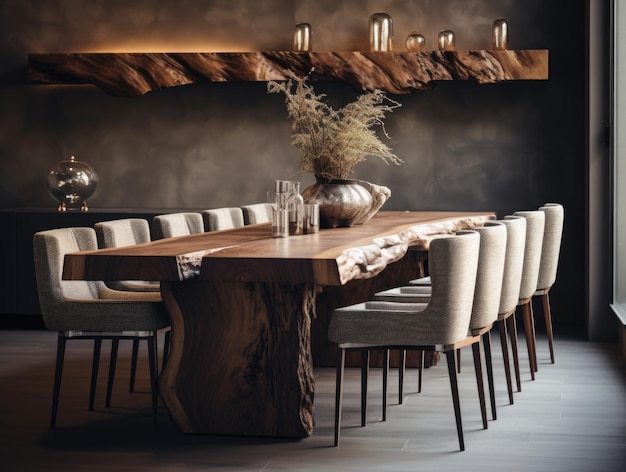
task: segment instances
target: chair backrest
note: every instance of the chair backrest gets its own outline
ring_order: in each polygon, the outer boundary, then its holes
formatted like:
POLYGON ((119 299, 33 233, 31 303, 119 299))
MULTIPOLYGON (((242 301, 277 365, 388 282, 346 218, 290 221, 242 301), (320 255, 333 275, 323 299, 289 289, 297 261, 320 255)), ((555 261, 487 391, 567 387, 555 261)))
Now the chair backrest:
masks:
POLYGON ((244 226, 244 221, 243 210, 238 207, 229 207, 223 208, 210 209, 202 211, 202 215, 204 223, 204 230, 208 232, 213 231, 236 228, 244 226))
POLYGON ((269 203, 259 203, 257 204, 244 205, 241 208, 243 212, 244 222, 245 225, 263 223, 270 222, 272 219, 272 205, 269 203))
MULTIPOLYGON (((108 248, 130 246, 138 244, 147 243, 151 241, 150 228, 148 221, 140 218, 128 218, 95 223, 94 227, 96 234, 99 248, 108 248)), ((131 281, 104 281, 105 285, 114 290, 131 291, 159 291, 159 282, 131 281)))
POLYGON ((94 228, 85 227, 75 227, 49 230, 35 233, 33 237, 33 247, 36 281, 42 316, 45 324, 48 329, 60 331, 66 329, 64 318, 66 314, 63 306, 69 300, 95 300, 105 285, 100 281, 74 281, 62 280, 62 274, 65 254, 85 250, 97 249, 97 241, 94 228))
POLYGON ((96 234, 99 248, 107 248, 128 246, 150 242, 151 238, 150 233, 150 227, 147 220, 139 218, 128 218, 95 223, 94 227, 96 234))
POLYGON ((480 244, 480 235, 475 231, 462 231, 451 237, 439 238, 432 241, 429 248, 429 268, 432 285, 432 289, 430 301, 421 318, 427 318, 432 330, 432 344, 453 344, 466 338, 469 330, 476 282, 480 244))
POLYGON ((561 204, 553 203, 548 203, 538 209, 545 213, 545 224, 540 266, 537 285, 537 289, 546 289, 551 287, 555 283, 556 279, 562 236, 564 221, 564 208, 561 204))
POLYGON ((507 215, 501 222, 507 227, 507 243, 501 295, 500 299, 499 314, 506 314, 514 310, 518 304, 519 298, 524 260, 526 236, 526 219, 520 216, 507 215))
POLYGON ((545 220, 545 214, 543 211, 536 210, 532 211, 519 211, 514 213, 514 216, 521 216, 526 218, 527 228, 526 235, 524 260, 519 298, 520 301, 525 300, 533 296, 534 292, 537 290, 537 286, 542 249, 545 220))
POLYGON ((197 212, 183 212, 179 213, 175 213, 159 215, 153 218, 153 227, 154 239, 159 239, 200 233, 204 232, 204 225, 201 213, 197 212))
POLYGON ((470 331, 478 331, 494 323, 498 318, 506 252, 507 230, 505 225, 496 221, 488 221, 483 226, 473 229, 480 234, 480 245, 476 281, 470 325, 470 331))

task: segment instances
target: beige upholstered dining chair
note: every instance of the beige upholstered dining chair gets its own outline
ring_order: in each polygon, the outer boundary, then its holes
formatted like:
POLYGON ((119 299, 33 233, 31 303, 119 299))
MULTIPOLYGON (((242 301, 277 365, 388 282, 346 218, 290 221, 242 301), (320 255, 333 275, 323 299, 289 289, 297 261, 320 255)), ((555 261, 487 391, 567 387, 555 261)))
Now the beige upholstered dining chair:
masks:
MULTIPOLYGON (((545 222, 545 212, 537 210, 517 211, 512 215, 526 218, 526 235, 523 266, 517 310, 521 313, 523 321, 530 367, 531 379, 535 381, 535 373, 537 369, 536 360, 534 319, 531 300, 537 289, 542 250, 545 222)), ((521 390, 519 365, 515 366, 518 390, 521 390)))
POLYGON ((508 342, 509 337, 511 340, 511 347, 514 363, 517 367, 517 380, 518 392, 522 388, 519 379, 519 364, 516 321, 515 315, 518 301, 524 260, 526 235, 526 218, 510 215, 501 220, 507 229, 507 242, 504 271, 502 281, 502 288, 496 325, 498 326, 500 338, 509 404, 514 404, 508 342))
POLYGON ((181 212, 154 216, 152 223, 152 227, 154 239, 160 239, 201 233, 204 232, 204 224, 202 214, 198 212, 181 212))
POLYGON ((239 207, 226 207, 224 208, 220 208, 210 209, 202 211, 202 215, 204 223, 204 231, 208 232, 235 228, 244 226, 244 217, 243 210, 239 207))
MULTIPOLYGON (((127 218, 102 222, 94 224, 99 248, 105 248, 122 247, 151 242, 150 227, 147 220, 139 218, 127 218)), ((127 281, 104 281, 110 289, 140 292, 160 292, 160 283, 156 281, 140 281, 131 280, 127 281)), ((139 338, 135 338, 133 342, 129 391, 134 392, 139 346, 139 338)), ((169 352, 171 333, 169 329, 165 335, 165 340, 163 352, 163 363, 165 364, 169 352)), ((116 349, 119 341, 113 340, 116 349)))
MULTIPOLYGON (((456 373, 454 350, 479 341, 479 336, 468 337, 476 280, 480 242, 479 233, 472 231, 464 231, 457 235, 453 235, 432 241, 429 251, 429 267, 433 285, 432 295, 428 304, 415 305, 415 309, 407 310, 399 304, 380 302, 367 302, 334 310, 329 327, 329 339, 338 345, 335 418, 334 445, 338 445, 341 426, 341 417, 345 353, 346 349, 383 349, 404 347, 415 349, 446 352, 460 449, 465 450, 456 373), (390 309, 380 308, 381 304, 395 306, 390 309)), ((484 390, 481 395, 482 371, 479 363, 475 363, 483 418, 485 424, 484 390)))
MULTIPOLYGON (((65 253, 97 249, 97 240, 94 228, 81 227, 50 230, 36 233, 33 238, 34 261, 38 294, 44 323, 48 329, 58 332, 58 342, 50 426, 55 428, 66 342, 70 340, 81 339, 94 340, 94 348, 89 405, 89 409, 93 410, 98 367, 102 340, 107 339, 114 341, 122 339, 147 339, 154 427, 157 428, 157 331, 169 328, 169 318, 159 294, 154 292, 125 292, 109 289, 102 281, 75 281, 61 280, 65 253)), ((116 344, 112 343, 106 406, 109 406, 117 353, 116 344)))
MULTIPOLYGON (((556 280, 560 252, 564 221, 564 209, 563 205, 556 203, 547 203, 538 209, 545 213, 545 226, 544 231, 540 265, 538 277, 537 288, 533 296, 541 298, 547 335, 549 346, 549 350, 551 363, 555 363, 554 350, 553 329, 550 303, 549 292, 556 280)), ((536 358, 536 349, 535 352, 535 363, 537 363, 536 358)), ((535 342, 532 346, 536 346, 535 342)))
POLYGON ((255 204, 244 205, 241 208, 243 212, 244 222, 245 226, 246 225, 270 222, 272 219, 272 205, 269 203, 259 203, 255 204))

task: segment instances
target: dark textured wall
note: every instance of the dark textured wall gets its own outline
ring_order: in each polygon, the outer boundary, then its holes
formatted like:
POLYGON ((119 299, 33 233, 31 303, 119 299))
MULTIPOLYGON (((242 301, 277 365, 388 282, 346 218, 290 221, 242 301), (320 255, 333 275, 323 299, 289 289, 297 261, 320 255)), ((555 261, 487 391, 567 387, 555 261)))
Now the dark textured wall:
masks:
MULTIPOLYGON (((91 86, 46 86, 27 84, 26 65, 28 52, 118 51, 225 51, 291 49, 294 23, 306 21, 313 25, 315 50, 367 50, 367 19, 373 12, 386 11, 394 18, 396 49, 404 49, 404 37, 414 29, 425 34, 428 48, 435 48, 437 31, 446 28, 456 31, 458 49, 489 49, 492 19, 503 17, 509 20, 512 49, 550 49, 550 80, 481 85, 470 82, 441 83, 430 91, 395 98, 404 105, 387 118, 391 147, 406 163, 398 168, 372 158, 358 167, 354 176, 389 186, 393 194, 384 209, 434 209, 493 210, 502 215, 515 210, 535 208, 547 201, 564 202, 568 218, 560 273, 569 278, 555 286, 555 296, 567 305, 566 292, 583 293, 584 234, 578 232, 585 210, 585 21, 583 0, 412 0, 191 0, 172 2, 153 0, 0 1, 0 208, 56 207, 47 191, 46 174, 53 164, 72 155, 93 165, 101 181, 89 204, 95 208, 207 208, 263 201, 275 178, 296 178, 306 187, 313 177, 299 172, 297 151, 290 145, 289 125, 282 97, 266 93, 266 83, 200 84, 171 89, 132 99, 115 98, 91 86)), ((341 83, 320 83, 315 86, 338 104, 356 96, 355 91, 341 83)), ((557 321, 583 324, 584 313, 557 309, 557 321)))

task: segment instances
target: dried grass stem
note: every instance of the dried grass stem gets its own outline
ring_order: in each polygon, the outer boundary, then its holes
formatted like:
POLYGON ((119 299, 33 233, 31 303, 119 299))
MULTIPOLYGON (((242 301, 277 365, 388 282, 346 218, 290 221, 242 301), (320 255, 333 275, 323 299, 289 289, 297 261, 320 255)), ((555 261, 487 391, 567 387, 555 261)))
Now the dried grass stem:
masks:
POLYGON ((305 83, 305 78, 294 77, 284 82, 268 81, 268 93, 284 93, 288 114, 292 121, 292 143, 301 153, 301 169, 327 179, 347 179, 358 163, 370 156, 380 157, 385 163, 402 164, 402 160, 392 153, 390 148, 380 140, 373 128, 379 125, 385 137, 389 138, 384 126, 384 119, 387 112, 391 112, 402 105, 387 97, 384 91, 378 90, 360 95, 356 100, 337 110, 325 102, 326 94, 316 94, 312 87, 305 83))

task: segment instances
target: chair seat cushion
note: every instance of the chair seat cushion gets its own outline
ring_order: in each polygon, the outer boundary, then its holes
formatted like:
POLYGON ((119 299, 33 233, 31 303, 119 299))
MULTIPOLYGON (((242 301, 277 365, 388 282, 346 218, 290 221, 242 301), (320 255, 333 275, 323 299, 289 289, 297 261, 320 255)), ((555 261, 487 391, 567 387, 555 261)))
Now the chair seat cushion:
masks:
POLYGON ((95 300, 67 300, 59 306, 53 307, 61 312, 64 316, 54 317, 54 323, 48 328, 59 331, 67 331, 71 330, 86 331, 154 331, 166 328, 171 324, 164 305, 161 301, 132 301, 109 299, 97 299, 95 300))
POLYGON ((341 346, 343 343, 356 344, 369 344, 379 346, 414 346, 448 344, 453 344, 462 340, 451 337, 442 336, 441 327, 434 325, 431 319, 419 320, 420 315, 426 308, 428 304, 421 304, 382 302, 373 301, 340 308, 335 310, 329 326, 329 339, 341 346))

